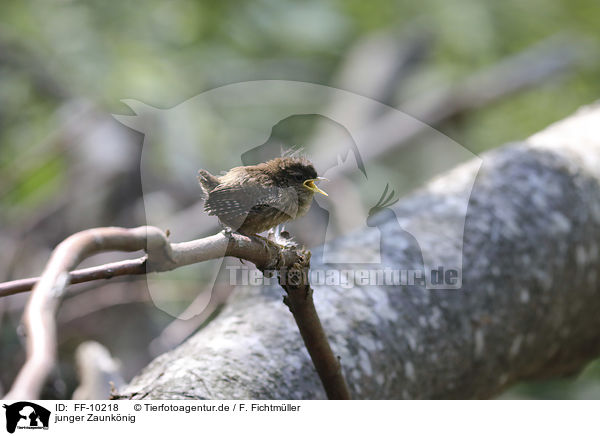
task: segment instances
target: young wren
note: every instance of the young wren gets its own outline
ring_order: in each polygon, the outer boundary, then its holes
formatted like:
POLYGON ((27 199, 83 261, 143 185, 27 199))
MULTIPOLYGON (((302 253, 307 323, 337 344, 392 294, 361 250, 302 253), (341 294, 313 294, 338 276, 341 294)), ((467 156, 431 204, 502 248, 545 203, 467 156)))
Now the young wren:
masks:
POLYGON ((287 221, 295 219, 307 213, 315 193, 327 194, 315 185, 315 181, 324 179, 318 176, 311 162, 304 158, 294 157, 281 157, 256 165, 235 167, 222 176, 217 177, 202 169, 198 172, 198 179, 206 198, 205 209, 209 215, 216 215, 224 225, 243 234, 250 235, 263 232, 287 221))

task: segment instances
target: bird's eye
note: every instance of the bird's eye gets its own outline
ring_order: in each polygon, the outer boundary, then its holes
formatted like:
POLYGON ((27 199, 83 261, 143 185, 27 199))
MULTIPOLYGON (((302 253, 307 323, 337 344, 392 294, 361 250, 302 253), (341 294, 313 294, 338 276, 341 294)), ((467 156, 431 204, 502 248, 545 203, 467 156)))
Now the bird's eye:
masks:
POLYGON ((302 176, 304 175, 298 174, 294 176, 294 179, 299 182, 303 181, 304 177, 302 176))

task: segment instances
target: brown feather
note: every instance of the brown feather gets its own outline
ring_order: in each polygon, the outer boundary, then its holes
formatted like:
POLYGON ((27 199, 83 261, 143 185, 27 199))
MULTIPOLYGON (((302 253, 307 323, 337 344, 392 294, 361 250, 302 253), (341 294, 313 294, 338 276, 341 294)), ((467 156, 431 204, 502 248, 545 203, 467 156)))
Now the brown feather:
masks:
POLYGON ((274 159, 257 165, 233 168, 221 177, 216 177, 204 170, 199 171, 199 181, 206 195, 205 210, 211 215, 217 216, 222 223, 233 230, 248 234, 260 233, 284 222, 295 219, 305 214, 310 207, 314 192, 302 185, 305 180, 317 178, 317 174, 312 164, 307 159, 296 157, 286 157, 274 159))

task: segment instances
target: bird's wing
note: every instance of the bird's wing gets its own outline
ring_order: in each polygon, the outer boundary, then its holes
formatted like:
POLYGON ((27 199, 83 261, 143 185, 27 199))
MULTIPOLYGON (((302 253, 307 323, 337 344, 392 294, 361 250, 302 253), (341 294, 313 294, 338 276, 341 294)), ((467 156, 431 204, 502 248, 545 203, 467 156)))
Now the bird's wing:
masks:
POLYGON ((289 219, 293 219, 296 217, 298 209, 298 200, 296 192, 293 188, 277 188, 273 187, 268 189, 265 196, 250 209, 250 213, 263 213, 270 212, 274 213, 279 212, 287 215, 289 219))
POLYGON ((237 221, 244 218, 251 212, 259 212, 267 208, 274 208, 289 215, 293 218, 296 214, 297 208, 297 201, 295 192, 292 188, 284 189, 271 186, 242 184, 230 185, 223 184, 218 186, 210 192, 205 203, 205 210, 211 215, 216 215, 223 221, 237 221))

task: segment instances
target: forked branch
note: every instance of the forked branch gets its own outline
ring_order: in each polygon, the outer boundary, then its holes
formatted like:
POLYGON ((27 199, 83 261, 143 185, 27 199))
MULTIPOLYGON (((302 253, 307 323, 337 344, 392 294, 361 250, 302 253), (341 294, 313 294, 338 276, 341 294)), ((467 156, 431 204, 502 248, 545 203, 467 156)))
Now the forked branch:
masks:
MULTIPOLYGON (((119 275, 140 274, 172 270, 179 267, 225 256, 232 256, 252 262, 262 271, 270 270, 285 271, 297 264, 298 260, 311 257, 295 246, 280 246, 270 243, 264 239, 223 232, 204 238, 181 243, 169 243, 167 235, 156 227, 145 226, 132 229, 111 227, 86 230, 75 234, 63 241, 54 251, 41 277, 10 282, 0 285, 0 297, 25 291, 33 286, 33 291, 26 307, 23 320, 27 339, 27 359, 5 399, 37 399, 44 382, 55 364, 57 343, 55 315, 60 299, 68 284, 108 278, 119 275), (81 261, 95 253, 110 250, 131 252, 145 249, 146 255, 137 259, 122 261, 76 271, 72 271, 81 261)), ((312 302, 312 296, 307 292, 307 298, 295 303, 293 312, 306 345, 317 366, 317 371, 322 377, 322 362, 333 362, 335 358, 327 342, 324 346, 322 341, 327 341, 312 302), (319 339, 313 345, 309 338, 319 339), (301 319, 308 316, 308 322, 301 319)), ((332 379, 329 374, 322 381, 328 394, 334 392, 333 398, 349 397, 344 381, 342 388, 331 385, 332 381, 339 383, 341 372, 338 367, 339 377, 332 379)), ((284 287, 290 297, 297 290, 284 287)))

